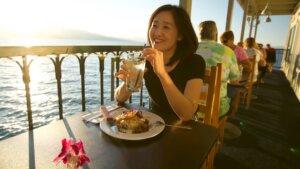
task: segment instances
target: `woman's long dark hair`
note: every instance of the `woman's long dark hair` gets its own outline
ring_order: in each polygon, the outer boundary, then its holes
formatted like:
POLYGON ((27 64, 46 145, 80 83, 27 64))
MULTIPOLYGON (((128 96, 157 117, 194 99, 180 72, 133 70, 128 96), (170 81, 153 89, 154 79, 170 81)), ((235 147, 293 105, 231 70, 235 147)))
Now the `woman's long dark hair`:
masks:
POLYGON ((161 12, 165 11, 169 11, 171 12, 178 30, 178 34, 183 38, 181 40, 177 42, 177 47, 175 53, 171 58, 170 61, 165 65, 171 65, 180 59, 184 60, 185 58, 194 54, 197 49, 198 45, 198 40, 196 34, 194 30, 189 16, 185 10, 184 9, 174 5, 163 5, 154 11, 150 18, 147 32, 148 42, 150 44, 149 32, 153 21, 156 16, 161 12))

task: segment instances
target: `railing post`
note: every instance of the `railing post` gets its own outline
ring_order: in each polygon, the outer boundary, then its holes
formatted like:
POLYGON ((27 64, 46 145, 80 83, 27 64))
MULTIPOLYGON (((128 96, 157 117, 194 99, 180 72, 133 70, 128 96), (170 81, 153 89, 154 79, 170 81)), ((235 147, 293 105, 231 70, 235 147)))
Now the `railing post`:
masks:
POLYGON ((32 130, 33 128, 32 112, 31 108, 31 104, 30 89, 29 83, 30 83, 29 66, 28 64, 27 66, 27 58, 26 56, 22 56, 23 65, 22 69, 23 77, 23 81, 25 85, 26 94, 27 108, 28 116, 28 120, 29 130, 32 130))
POLYGON ((61 69, 61 65, 64 58, 63 56, 61 60, 60 61, 60 57, 58 54, 55 58, 55 60, 52 58, 50 58, 53 63, 55 68, 55 72, 57 83, 58 100, 59 108, 59 119, 63 119, 63 111, 62 98, 61 81, 62 74, 61 69))
POLYGON ((142 83, 140 94, 140 106, 144 107, 143 100, 143 85, 142 83))
MULTIPOLYGON (((116 61, 116 71, 117 73, 120 69, 120 52, 117 52, 116 61)), ((116 77, 116 89, 119 85, 119 78, 116 77)))
MULTIPOLYGON (((129 103, 131 104, 132 102, 132 93, 129 99, 129 103)), ((132 51, 131 51, 129 52, 134 52, 132 51)), ((127 52, 127 54, 128 54, 128 53, 127 52)))
POLYGON ((82 55, 78 56, 77 55, 78 62, 79 60, 80 67, 81 83, 81 88, 82 104, 82 111, 85 111, 86 110, 85 101, 85 61, 87 57, 84 56, 84 52, 82 55))
POLYGON ((101 101, 100 102, 102 106, 104 103, 104 93, 103 95, 104 91, 104 84, 103 86, 104 82, 103 80, 104 78, 103 74, 104 72, 104 67, 105 55, 102 53, 101 52, 98 56, 99 61, 99 65, 100 79, 100 97, 101 101))
POLYGON ((112 57, 111 60, 111 101, 115 100, 114 99, 114 71, 115 73, 114 69, 115 65, 114 67, 115 61, 115 57, 112 57))
POLYGON ((55 68, 57 83, 58 94, 59 110, 59 118, 62 119, 63 119, 63 112, 62 97, 61 82, 62 73, 61 72, 61 64, 64 58, 63 58, 60 60, 59 56, 56 56, 56 63, 55 67, 57 68, 55 68))

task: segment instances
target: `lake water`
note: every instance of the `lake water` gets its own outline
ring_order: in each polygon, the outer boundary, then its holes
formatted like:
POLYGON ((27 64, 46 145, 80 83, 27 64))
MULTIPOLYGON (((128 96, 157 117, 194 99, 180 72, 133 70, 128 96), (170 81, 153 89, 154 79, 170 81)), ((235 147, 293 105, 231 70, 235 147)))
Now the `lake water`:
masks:
MULTIPOLYGON (((16 63, 6 59, 0 59, 0 140, 13 136, 28 130, 28 123, 25 90, 25 86, 22 80, 22 74, 20 69, 16 63)), ((57 87, 54 68, 53 64, 49 58, 45 57, 38 57, 40 58, 35 58, 30 67, 30 74, 31 78, 30 87, 31 96, 33 121, 34 127, 42 126, 58 119, 59 115, 57 91, 57 87)), ((81 112, 82 108, 81 101, 81 84, 78 59, 74 56, 66 57, 62 64, 62 89, 63 107, 64 117, 75 113, 81 112)), ((100 84, 99 62, 96 55, 90 55, 85 62, 86 70, 85 76, 86 104, 86 110, 91 111, 96 110, 100 104, 100 84)), ((110 73, 110 56, 105 60, 104 81, 104 103, 110 103, 110 86, 111 82, 110 73)), ((139 103, 139 93, 133 94, 133 102, 139 103)), ((148 105, 147 93, 145 88, 143 95, 144 95, 143 101, 148 105)))

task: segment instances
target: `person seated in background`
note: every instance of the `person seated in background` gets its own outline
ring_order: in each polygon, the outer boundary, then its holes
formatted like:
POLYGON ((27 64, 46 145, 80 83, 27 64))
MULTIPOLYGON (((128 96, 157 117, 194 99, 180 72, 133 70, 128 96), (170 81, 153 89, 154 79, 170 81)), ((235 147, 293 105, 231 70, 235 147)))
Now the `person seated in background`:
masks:
POLYGON ((258 76, 258 82, 260 83, 264 83, 263 77, 264 78, 268 67, 267 65, 266 58, 267 56, 266 51, 263 47, 263 44, 259 43, 257 44, 258 46, 259 51, 263 54, 262 55, 261 61, 258 64, 259 75, 258 76))
POLYGON ((256 57, 254 71, 253 83, 257 82, 258 74, 258 65, 259 61, 263 60, 262 57, 263 59, 262 53, 258 50, 258 46, 254 38, 250 37, 246 39, 244 43, 244 47, 247 54, 249 58, 253 60, 253 58, 256 54, 256 57))
MULTIPOLYGON (((248 58, 248 56, 244 49, 243 48, 239 46, 234 44, 234 35, 232 31, 227 31, 223 33, 220 38, 221 43, 227 46, 233 50, 234 50, 235 55, 237 60, 237 62, 240 68, 240 72, 241 70, 244 76, 246 74, 249 75, 249 74, 251 70, 251 63, 248 58)), ((247 77, 247 76, 245 77, 246 79, 247 77)))
MULTIPOLYGON (((194 30, 189 16, 185 10, 177 6, 171 5, 163 5, 154 11, 150 18, 147 34, 148 36, 148 42, 151 46, 151 48, 146 48, 142 51, 142 55, 146 60, 146 70, 144 75, 145 85, 148 91, 151 101, 150 100, 152 110, 157 113, 166 113, 175 120, 179 119, 183 121, 191 120, 198 108, 198 102, 205 72, 205 62, 201 56, 194 54, 197 48, 198 43, 196 34, 194 30)), ((124 82, 115 90, 115 98, 119 103, 123 103, 131 96, 131 92, 126 90, 126 86, 124 82)), ((114 75, 124 81, 128 73, 126 68, 126 64, 123 64, 119 72, 114 75)))
POLYGON ((214 66, 218 63, 222 63, 223 67, 222 74, 221 90, 220 99, 220 103, 219 118, 223 117, 230 111, 231 98, 236 98, 238 93, 234 91, 227 93, 227 82, 229 81, 232 83, 237 84, 240 77, 240 73, 235 54, 230 48, 217 42, 218 36, 217 27, 215 21, 204 21, 199 24, 199 32, 200 42, 197 49, 196 53, 202 56, 206 63, 206 67, 214 66), (229 98, 228 95, 226 95, 229 94, 229 98))
POLYGON ((239 46, 243 48, 243 42, 241 41, 237 43, 237 46, 239 46))
POLYGON ((267 44, 266 46, 266 50, 267 56, 266 60, 268 64, 269 72, 272 72, 273 68, 273 65, 276 61, 276 50, 273 48, 272 48, 270 44, 267 44))

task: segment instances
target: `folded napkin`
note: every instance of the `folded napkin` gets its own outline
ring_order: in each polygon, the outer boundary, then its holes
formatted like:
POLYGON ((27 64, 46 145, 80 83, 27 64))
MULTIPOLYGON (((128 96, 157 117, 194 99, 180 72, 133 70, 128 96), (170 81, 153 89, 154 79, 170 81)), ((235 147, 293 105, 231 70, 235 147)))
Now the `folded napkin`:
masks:
MULTIPOLYGON (((99 110, 85 114, 81 116, 82 119, 87 122, 91 122, 96 124, 100 122, 99 118, 103 117, 102 116, 102 115, 99 110)), ((111 105, 107 106, 106 107, 109 113, 110 112, 111 112, 116 110, 122 107, 117 105, 113 104, 115 105, 111 105)))

